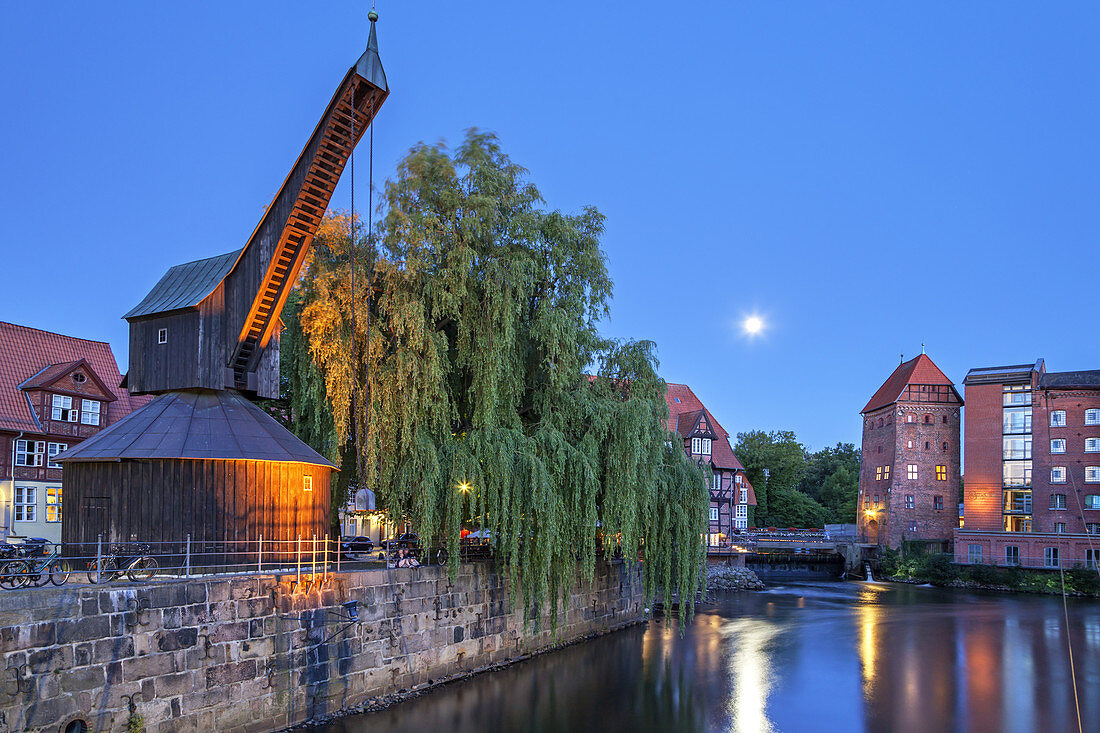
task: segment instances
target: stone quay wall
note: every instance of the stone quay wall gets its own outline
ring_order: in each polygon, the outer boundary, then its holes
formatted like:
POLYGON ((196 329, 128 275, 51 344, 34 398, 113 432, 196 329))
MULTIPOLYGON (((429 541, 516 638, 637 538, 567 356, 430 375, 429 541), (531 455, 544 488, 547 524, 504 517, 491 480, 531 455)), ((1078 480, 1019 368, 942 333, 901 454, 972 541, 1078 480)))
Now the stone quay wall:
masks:
POLYGON ((101 586, 80 585, 0 592, 0 731, 64 731, 73 720, 83 720, 91 731, 124 731, 132 720, 142 720, 146 731, 271 731, 332 715, 382 697, 420 688, 644 620, 646 613, 639 565, 598 563, 594 580, 575 584, 553 630, 545 608, 538 628, 511 600, 508 580, 486 564, 464 564, 453 580, 442 567, 341 572, 324 575, 265 574, 101 586), (358 600, 359 623, 346 621, 343 602, 358 600))

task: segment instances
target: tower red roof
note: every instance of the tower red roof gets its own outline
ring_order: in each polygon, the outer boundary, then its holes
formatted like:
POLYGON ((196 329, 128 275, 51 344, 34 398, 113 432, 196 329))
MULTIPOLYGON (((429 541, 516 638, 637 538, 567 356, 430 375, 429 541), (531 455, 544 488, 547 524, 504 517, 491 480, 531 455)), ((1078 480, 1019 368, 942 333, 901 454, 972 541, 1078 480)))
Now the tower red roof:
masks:
MULTIPOLYGON (((941 385, 954 387, 953 383, 934 363, 925 353, 900 364, 876 392, 860 412, 864 414, 892 404, 900 398, 906 386, 913 384, 926 385, 941 385)), ((959 403, 963 403, 960 396, 959 403)))

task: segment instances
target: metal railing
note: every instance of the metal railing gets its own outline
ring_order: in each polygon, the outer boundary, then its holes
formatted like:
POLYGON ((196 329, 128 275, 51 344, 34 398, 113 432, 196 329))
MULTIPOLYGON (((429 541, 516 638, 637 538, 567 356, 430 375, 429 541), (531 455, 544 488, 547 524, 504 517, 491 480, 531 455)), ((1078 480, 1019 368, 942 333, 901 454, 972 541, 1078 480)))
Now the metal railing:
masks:
MULTIPOLYGON (((441 546, 395 546, 384 548, 375 545, 368 551, 360 547, 344 547, 348 539, 316 536, 275 539, 260 536, 253 540, 196 540, 189 535, 180 541, 147 542, 134 539, 127 542, 109 542, 100 535, 94 543, 44 543, 25 538, 18 542, 0 543, 0 589, 21 589, 68 582, 99 584, 116 580, 145 581, 152 578, 185 579, 231 574, 281 573, 312 577, 340 571, 344 568, 364 569, 394 567, 415 567, 427 564, 445 564, 449 556, 441 546)), ((460 562, 467 562, 491 559, 492 552, 488 541, 467 542, 461 544, 460 562)))

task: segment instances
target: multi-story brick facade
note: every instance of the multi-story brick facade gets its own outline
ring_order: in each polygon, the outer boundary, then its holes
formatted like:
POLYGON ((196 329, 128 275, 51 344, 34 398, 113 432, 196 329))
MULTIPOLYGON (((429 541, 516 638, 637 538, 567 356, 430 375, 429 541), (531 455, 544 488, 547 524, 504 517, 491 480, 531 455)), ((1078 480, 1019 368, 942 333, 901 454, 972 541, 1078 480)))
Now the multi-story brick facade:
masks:
POLYGON ((707 540, 708 546, 716 547, 727 543, 731 535, 747 528, 750 507, 756 505, 755 494, 747 479, 744 468, 730 446, 729 435, 687 385, 669 383, 667 387, 666 398, 670 414, 668 426, 683 442, 685 452, 691 459, 712 470, 712 477, 709 530, 707 540))
POLYGON ((0 529, 4 536, 38 536, 60 541, 63 498, 61 465, 52 460, 60 453, 103 429, 147 402, 147 398, 134 398, 118 386, 121 378, 109 345, 0 322, 0 511, 0 529))
POLYGON ((956 533, 955 552, 957 562, 1056 568, 1078 564, 1095 565, 1100 551, 1100 528, 1100 370, 1048 373, 1042 359, 1032 364, 972 369, 964 382, 967 402, 966 435, 965 525, 956 533))
POLYGON ((957 525, 957 505, 960 483, 960 427, 962 399, 951 382, 926 354, 900 364, 863 409, 863 436, 859 490, 858 533, 861 542, 898 548, 904 542, 918 541, 946 548, 957 525))

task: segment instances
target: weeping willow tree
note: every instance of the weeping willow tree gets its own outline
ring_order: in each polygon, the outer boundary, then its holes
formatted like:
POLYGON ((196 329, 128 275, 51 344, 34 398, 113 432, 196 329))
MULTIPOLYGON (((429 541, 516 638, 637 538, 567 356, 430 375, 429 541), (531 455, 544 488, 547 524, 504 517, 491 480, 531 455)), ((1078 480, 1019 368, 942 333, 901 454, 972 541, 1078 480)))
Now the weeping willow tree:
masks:
POLYGON ((555 623, 558 605, 577 574, 579 555, 582 577, 592 578, 599 549, 632 557, 642 551, 646 594, 678 595, 687 614, 699 586, 708 496, 704 476, 668 435, 664 383, 658 376, 653 343, 645 341, 617 342, 600 337, 596 322, 607 314, 612 285, 599 244, 605 218, 592 207, 574 215, 549 210, 522 168, 509 160, 492 135, 471 131, 454 154, 435 144, 412 148, 385 189, 381 221, 375 233, 350 235, 347 218, 331 221, 317 239, 291 326, 308 347, 294 352, 290 372, 297 415, 323 410, 331 417, 310 419, 314 437, 358 447, 350 468, 394 519, 411 519, 422 536, 439 538, 456 564, 462 525, 486 529, 503 564, 528 608, 551 602, 555 623))

